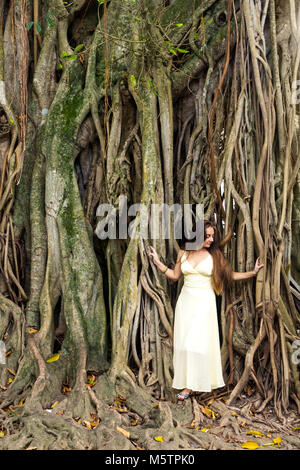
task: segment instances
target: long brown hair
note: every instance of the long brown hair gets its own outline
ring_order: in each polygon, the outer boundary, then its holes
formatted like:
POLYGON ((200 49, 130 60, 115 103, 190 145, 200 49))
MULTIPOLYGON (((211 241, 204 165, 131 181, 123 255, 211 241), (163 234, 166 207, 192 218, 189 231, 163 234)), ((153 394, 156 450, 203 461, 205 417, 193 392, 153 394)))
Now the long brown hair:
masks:
POLYGON ((220 235, 218 230, 215 224, 211 221, 205 220, 204 223, 204 235, 205 237, 207 228, 213 228, 214 232, 214 240, 210 247, 208 250, 211 255, 213 259, 213 265, 212 276, 211 280, 212 286, 217 295, 219 295, 231 285, 233 280, 232 275, 232 268, 223 254, 219 246, 220 244, 220 235))

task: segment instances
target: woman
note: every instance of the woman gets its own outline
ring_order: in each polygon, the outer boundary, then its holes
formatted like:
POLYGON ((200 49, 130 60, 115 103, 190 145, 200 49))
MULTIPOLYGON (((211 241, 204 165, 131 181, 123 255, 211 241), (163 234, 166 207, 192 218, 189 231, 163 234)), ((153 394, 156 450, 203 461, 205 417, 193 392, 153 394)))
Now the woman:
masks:
POLYGON ((158 268, 171 280, 176 281, 184 274, 184 284, 176 304, 174 328, 174 345, 173 362, 174 368, 173 389, 183 389, 176 397, 181 400, 188 398, 192 392, 207 392, 225 385, 223 381, 215 293, 219 295, 223 290, 229 287, 232 281, 248 279, 256 275, 259 270, 263 267, 257 258, 253 271, 241 273, 233 272, 229 264, 221 252, 215 239, 216 228, 210 221, 204 221, 204 228, 205 237, 201 249, 188 251, 180 249, 174 270, 170 269, 161 262, 155 250, 152 246, 150 255, 158 268))

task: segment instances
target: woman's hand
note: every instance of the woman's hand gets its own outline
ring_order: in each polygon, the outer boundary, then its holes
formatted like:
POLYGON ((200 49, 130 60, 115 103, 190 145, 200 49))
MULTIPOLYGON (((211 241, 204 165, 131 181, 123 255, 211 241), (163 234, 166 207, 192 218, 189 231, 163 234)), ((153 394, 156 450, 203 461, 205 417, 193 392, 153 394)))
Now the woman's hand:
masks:
POLYGON ((154 264, 158 264, 160 262, 159 257, 155 249, 151 246, 150 247, 150 251, 149 255, 152 257, 154 264))
POLYGON ((260 264, 260 258, 258 257, 255 264, 254 271, 256 275, 259 271, 261 269, 264 267, 264 264, 260 264))

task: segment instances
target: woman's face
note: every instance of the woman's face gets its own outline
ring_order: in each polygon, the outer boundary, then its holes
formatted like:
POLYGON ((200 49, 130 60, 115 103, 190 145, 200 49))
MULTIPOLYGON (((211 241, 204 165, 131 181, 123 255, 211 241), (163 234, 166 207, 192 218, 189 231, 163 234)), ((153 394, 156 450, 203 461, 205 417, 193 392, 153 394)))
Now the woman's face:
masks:
POLYGON ((214 228, 212 227, 207 227, 205 231, 205 237, 203 245, 203 248, 210 248, 211 245, 214 241, 214 228))

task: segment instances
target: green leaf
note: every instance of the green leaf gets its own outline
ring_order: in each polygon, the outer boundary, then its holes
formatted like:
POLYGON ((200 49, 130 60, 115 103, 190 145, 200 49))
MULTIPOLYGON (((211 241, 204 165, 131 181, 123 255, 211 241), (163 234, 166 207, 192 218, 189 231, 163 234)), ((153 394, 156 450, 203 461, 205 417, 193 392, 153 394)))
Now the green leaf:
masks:
POLYGON ((154 87, 153 83, 150 78, 147 78, 147 80, 151 88, 155 88, 154 87))
POLYGON ((36 29, 38 32, 39 33, 41 34, 42 33, 42 29, 40 24, 39 23, 35 23, 36 29))
POLYGON ((74 50, 75 55, 76 54, 81 51, 84 47, 84 44, 80 44, 76 46, 74 50))
POLYGON ((130 76, 130 80, 133 87, 137 87, 135 86, 137 85, 135 76, 132 74, 130 76))
POLYGON ((35 23, 32 21, 28 23, 27 27, 27 31, 29 31, 33 25, 35 23))
POLYGON ((208 22, 207 24, 209 25, 212 24, 213 20, 213 18, 211 18, 208 22))
POLYGON ((67 56, 64 58, 68 61, 70 61, 77 60, 77 56, 73 54, 67 56))
POLYGON ((69 55, 68 52, 64 51, 62 51, 61 56, 63 58, 67 57, 69 55))
POLYGON ((175 25, 180 28, 181 27, 183 26, 183 23, 179 23, 175 25))
POLYGON ((97 0, 99 5, 100 5, 104 4, 104 0, 97 0))
POLYGON ((54 26, 54 22, 53 21, 50 17, 51 16, 46 16, 46 19, 50 27, 53 27, 54 26))
POLYGON ((172 48, 169 48, 169 52, 173 54, 173 55, 177 55, 176 51, 172 48))
POLYGON ((63 69, 63 67, 61 63, 59 63, 57 69, 59 70, 63 69))
POLYGON ((180 49, 182 48, 177 48, 177 51, 183 53, 189 53, 189 51, 188 50, 180 49))

